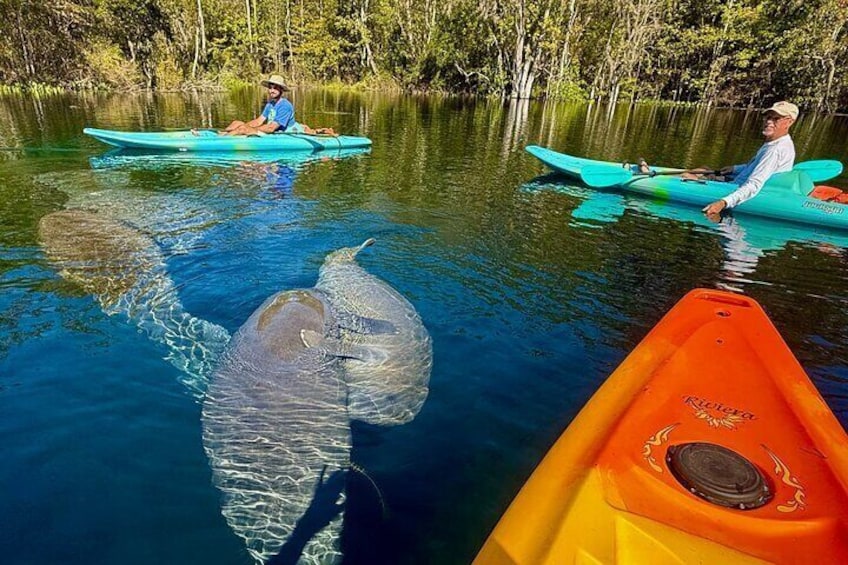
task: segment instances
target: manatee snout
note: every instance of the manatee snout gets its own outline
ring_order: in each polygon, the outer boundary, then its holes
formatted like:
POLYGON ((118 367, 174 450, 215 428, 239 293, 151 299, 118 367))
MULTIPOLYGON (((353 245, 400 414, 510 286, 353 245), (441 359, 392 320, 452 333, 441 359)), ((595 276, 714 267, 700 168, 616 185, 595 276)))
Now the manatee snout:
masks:
POLYGON ((353 262, 359 252, 377 242, 375 238, 369 238, 357 247, 350 247, 342 248, 326 256, 324 264, 326 266, 343 264, 353 262))
POLYGON ((372 245, 376 242, 376 238, 369 238, 362 243, 357 250, 357 252, 361 251, 367 247, 371 246, 372 245))

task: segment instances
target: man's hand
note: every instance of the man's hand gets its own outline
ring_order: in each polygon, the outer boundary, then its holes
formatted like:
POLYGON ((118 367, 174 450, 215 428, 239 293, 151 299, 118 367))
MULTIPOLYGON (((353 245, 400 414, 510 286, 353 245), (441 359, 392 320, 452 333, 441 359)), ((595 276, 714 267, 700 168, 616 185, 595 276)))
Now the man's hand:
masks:
POLYGON ((723 176, 727 176, 732 175, 734 171, 734 167, 732 166, 727 166, 720 169, 719 174, 723 176))
POLYGON ((703 208, 702 210, 706 215, 709 219, 719 218, 721 212, 727 207, 727 203, 722 199, 714 202, 703 208))

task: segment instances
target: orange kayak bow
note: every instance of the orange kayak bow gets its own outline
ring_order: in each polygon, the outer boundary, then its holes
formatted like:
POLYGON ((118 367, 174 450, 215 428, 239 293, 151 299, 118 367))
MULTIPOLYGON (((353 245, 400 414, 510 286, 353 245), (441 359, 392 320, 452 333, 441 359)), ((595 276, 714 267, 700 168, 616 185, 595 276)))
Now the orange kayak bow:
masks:
POLYGON ((760 306, 748 297, 712 290, 692 290, 665 316, 595 394, 548 453, 503 516, 478 555, 475 564, 659 563, 848 563, 848 437, 760 306))

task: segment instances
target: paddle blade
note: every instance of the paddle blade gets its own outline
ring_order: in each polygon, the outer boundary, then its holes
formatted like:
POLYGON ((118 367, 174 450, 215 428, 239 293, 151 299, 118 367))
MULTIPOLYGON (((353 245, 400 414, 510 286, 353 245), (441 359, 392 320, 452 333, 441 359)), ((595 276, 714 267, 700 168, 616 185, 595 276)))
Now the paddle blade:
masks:
POLYGON ((581 169, 579 174, 582 182, 591 187, 598 188, 611 187, 629 181, 633 176, 632 172, 625 169, 612 166, 607 166, 600 165, 596 166, 586 166, 581 169))
POLYGON ((793 170, 805 172, 809 176, 812 181, 817 182, 827 181, 840 175, 843 170, 843 166, 841 162, 836 160, 813 160, 799 163, 795 165, 793 170))

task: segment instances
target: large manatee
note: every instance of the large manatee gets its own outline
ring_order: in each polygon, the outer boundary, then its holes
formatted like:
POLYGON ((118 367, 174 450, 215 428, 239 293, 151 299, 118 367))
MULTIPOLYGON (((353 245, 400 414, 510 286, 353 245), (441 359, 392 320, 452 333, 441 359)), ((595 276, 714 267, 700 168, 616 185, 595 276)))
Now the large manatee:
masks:
POLYGON ((49 261, 58 269, 61 276, 94 296, 108 315, 124 313, 154 340, 167 345, 170 351, 167 359, 184 372, 181 381, 197 396, 201 396, 212 367, 229 339, 229 333, 219 326, 194 317, 183 310, 173 282, 167 275, 164 258, 155 242, 132 225, 91 211, 72 208, 51 213, 41 218, 39 225, 39 239, 49 261))
POLYGON ((104 215, 77 208, 45 215, 38 228, 45 253, 65 277, 96 297, 107 314, 125 313, 153 337, 171 346, 171 360, 188 374, 187 384, 199 395, 206 391, 202 412, 204 448, 212 466, 214 483, 223 493, 222 512, 233 531, 243 538, 251 555, 260 562, 277 565, 287 563, 333 563, 340 560, 341 513, 351 448, 350 417, 389 426, 413 419, 426 398, 432 359, 431 340, 413 307, 389 285, 364 271, 355 262, 356 253, 374 240, 330 254, 320 272, 317 288, 282 292, 270 297, 245 323, 231 340, 224 329, 184 313, 156 242, 131 225, 104 215), (220 358, 207 390, 207 379, 213 363, 220 358))
MULTIPOLYGON (((357 351, 343 360, 346 381, 348 385, 348 410, 351 418, 379 425, 394 425, 409 422, 417 415, 427 397, 430 373, 432 368, 432 343, 428 333, 412 304, 386 282, 364 270, 355 260, 358 252, 375 242, 370 238, 358 247, 343 248, 327 256, 320 270, 316 288, 325 292, 341 319, 341 351, 357 351), (393 329, 370 331, 367 326, 370 319, 393 329)), ((322 343, 319 337, 304 331, 304 340, 311 345, 322 343)))
POLYGON ((331 563, 340 560, 341 502, 344 496, 345 475, 350 464, 351 437, 342 369, 337 358, 320 347, 305 347, 300 332, 307 331, 332 339, 337 327, 331 306, 320 292, 310 289, 279 292, 264 302, 234 336, 212 378, 202 410, 204 447, 211 463, 214 483, 223 493, 222 512, 234 532, 244 539, 249 552, 260 562, 289 563, 331 563))

